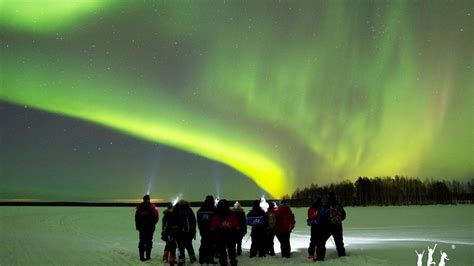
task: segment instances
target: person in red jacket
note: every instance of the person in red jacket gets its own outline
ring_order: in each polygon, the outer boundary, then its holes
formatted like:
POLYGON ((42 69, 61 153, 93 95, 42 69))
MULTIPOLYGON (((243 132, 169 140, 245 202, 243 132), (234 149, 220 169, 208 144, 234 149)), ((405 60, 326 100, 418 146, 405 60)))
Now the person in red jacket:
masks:
POLYGON ((150 202, 150 197, 148 194, 143 197, 143 202, 138 205, 136 209, 135 218, 135 222, 136 228, 139 232, 139 245, 138 243, 140 261, 143 261, 151 259, 151 251, 153 243, 153 234, 155 230, 155 226, 159 219, 158 211, 155 205, 150 202), (146 252, 146 257, 144 256, 146 252))
POLYGON ((286 258, 290 258, 291 251, 290 240, 290 235, 295 225, 295 217, 286 201, 282 199, 281 204, 278 208, 275 213, 275 225, 274 229, 275 235, 280 242, 282 257, 286 258))
POLYGON ((234 213, 230 211, 228 200, 222 199, 217 203, 217 210, 216 214, 212 219, 210 228, 214 234, 216 241, 219 257, 219 265, 228 265, 227 256, 229 257, 230 263, 231 266, 237 265, 236 252, 236 245, 239 238, 240 233, 239 231, 241 226, 237 217, 234 213))

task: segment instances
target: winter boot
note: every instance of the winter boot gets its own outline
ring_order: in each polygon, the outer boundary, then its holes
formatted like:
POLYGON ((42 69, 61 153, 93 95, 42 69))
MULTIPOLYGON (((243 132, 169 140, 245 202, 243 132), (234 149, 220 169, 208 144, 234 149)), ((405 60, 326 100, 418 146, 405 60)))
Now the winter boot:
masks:
POLYGON ((168 258, 168 261, 169 265, 173 266, 176 265, 176 256, 171 254, 170 255, 168 258))
POLYGON ((150 260, 151 259, 150 255, 151 257, 151 249, 153 248, 147 248, 146 251, 146 256, 145 260, 150 260))
POLYGON ((340 247, 338 248, 337 249, 338 257, 341 257, 346 256, 345 248, 344 247, 340 247))
POLYGON ((178 262, 178 266, 184 266, 185 264, 185 258, 179 258, 178 262))
POLYGON ((169 250, 165 250, 162 258, 162 261, 166 263, 169 261, 170 252, 169 250))
POLYGON ((139 253, 140 261, 145 261, 145 250, 143 249, 139 249, 139 253))
POLYGON ((192 264, 197 261, 196 256, 194 255, 190 255, 190 263, 192 264))
POLYGON ((238 242, 237 245, 236 254, 237 256, 241 256, 242 253, 241 242, 238 242))

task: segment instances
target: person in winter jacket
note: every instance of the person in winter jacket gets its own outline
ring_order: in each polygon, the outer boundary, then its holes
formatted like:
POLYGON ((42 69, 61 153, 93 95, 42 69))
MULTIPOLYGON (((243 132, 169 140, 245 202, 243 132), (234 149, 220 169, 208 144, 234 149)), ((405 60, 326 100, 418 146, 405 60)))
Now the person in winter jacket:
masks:
POLYGON ((216 245, 215 240, 211 231, 211 222, 217 211, 215 204, 214 197, 211 195, 207 195, 201 207, 197 212, 197 221, 201 237, 201 242, 199 250, 199 264, 217 264, 214 260, 216 245))
POLYGON ((275 217, 276 209, 275 203, 271 203, 273 204, 269 204, 266 214, 268 218, 268 222, 269 226, 267 230, 266 252, 266 254, 267 254, 271 256, 275 256, 274 246, 274 242, 275 232, 274 233, 275 228, 276 216, 275 217))
POLYGON ((280 242, 282 258, 289 258, 291 253, 290 239, 290 235, 295 225, 295 217, 286 201, 282 200, 281 204, 278 208, 275 213, 275 229, 274 227, 275 235, 280 242))
POLYGON ((240 228, 240 224, 237 217, 234 213, 230 211, 228 201, 222 198, 217 205, 217 213, 213 218, 211 222, 211 229, 214 233, 216 240, 219 257, 219 264, 224 266, 228 265, 227 255, 230 261, 230 265, 234 266, 237 265, 236 252, 236 245, 240 234, 239 230, 240 228))
POLYGON ((163 259, 162 259, 165 263, 169 263, 170 265, 174 265, 176 262, 176 241, 170 235, 169 222, 170 218, 172 215, 172 205, 170 204, 167 209, 163 212, 162 224, 162 228, 161 239, 166 243, 165 246, 164 250, 163 259))
POLYGON ((189 203, 183 200, 179 200, 173 208, 173 214, 170 220, 171 226, 171 237, 175 239, 178 247, 179 253, 179 258, 178 265, 184 265, 185 261, 185 250, 187 250, 190 258, 190 262, 192 263, 196 261, 196 258, 192 242, 196 235, 196 219, 194 213, 191 208, 189 203))
POLYGON ((158 211, 155 205, 150 202, 150 197, 148 194, 143 197, 143 202, 138 205, 136 209, 135 216, 135 222, 136 228, 139 232, 139 242, 138 246, 139 250, 139 257, 141 261, 143 261, 151 259, 151 253, 153 242, 153 235, 155 230, 155 226, 159 219, 158 211), (146 252, 146 257, 144 256, 146 252))
POLYGON ((331 235, 333 236, 337 252, 339 257, 345 256, 346 254, 343 241, 343 233, 342 222, 346 217, 346 213, 342 205, 338 203, 334 192, 330 192, 328 199, 327 209, 328 217, 328 232, 329 234, 328 239, 331 235))
POLYGON ((240 227, 239 229, 239 233, 237 241, 237 246, 236 253, 239 257, 242 253, 242 241, 247 232, 246 215, 239 202, 237 200, 234 205, 234 208, 231 208, 231 212, 233 212, 236 216, 239 222, 240 227))
POLYGON ((258 254, 259 257, 265 257, 266 249, 266 236, 268 225, 268 219, 265 212, 261 209, 260 204, 260 200, 255 200, 252 205, 252 209, 247 215, 247 225, 250 225, 252 227, 251 234, 251 239, 250 258, 254 257, 258 254))
POLYGON ((327 213, 326 209, 322 205, 321 198, 317 198, 315 202, 313 202, 307 213, 307 223, 311 228, 311 234, 310 243, 308 249, 308 259, 311 259, 315 261, 323 261, 326 252, 325 243, 328 238, 327 225, 327 213), (316 250, 316 256, 314 255, 316 250))

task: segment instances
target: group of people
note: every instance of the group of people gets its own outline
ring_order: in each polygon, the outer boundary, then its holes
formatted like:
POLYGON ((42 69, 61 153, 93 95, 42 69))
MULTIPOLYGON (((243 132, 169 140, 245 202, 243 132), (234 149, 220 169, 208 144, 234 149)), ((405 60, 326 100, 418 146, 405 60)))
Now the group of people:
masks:
MULTIPOLYGON (((282 257, 287 258, 291 257, 290 235, 296 223, 294 214, 286 201, 282 200, 278 206, 275 202, 266 207, 262 206, 260 200, 255 200, 250 211, 246 214, 237 201, 232 208, 227 200, 223 199, 215 201, 213 196, 208 195, 195 215, 189 203, 183 200, 178 201, 174 206, 170 205, 163 213, 161 238, 165 243, 163 261, 172 265, 185 265, 185 251, 189 256, 189 262, 194 264, 197 260, 192 243, 198 229, 200 234, 199 263, 203 264, 238 265, 237 256, 242 255, 242 242, 247 232, 247 226, 251 227, 250 239, 251 237, 250 258, 255 257, 275 256, 274 240, 275 236, 280 243, 282 257)), ((337 203, 334 194, 330 194, 327 204, 323 206, 320 198, 308 209, 308 218, 307 222, 311 227, 311 241, 308 250, 308 259, 324 260, 325 252, 325 244, 329 237, 333 236, 339 256, 345 256, 345 251, 342 236, 342 222, 345 218, 345 213, 343 207, 337 203)), ((159 218, 156 206, 150 202, 150 195, 144 195, 143 202, 138 205, 135 215, 136 228, 139 232, 139 257, 142 262, 150 259, 153 242, 153 234, 159 218)))
POLYGON ((311 233, 310 244, 308 248, 308 259, 312 259, 315 261, 324 261, 326 250, 326 242, 332 235, 339 258, 346 255, 343 241, 343 233, 342 222, 346 217, 345 211, 342 205, 338 203, 335 195, 332 191, 329 195, 327 203, 323 206, 321 198, 317 198, 316 200, 308 210, 307 215, 308 213, 307 225, 311 227, 311 233))

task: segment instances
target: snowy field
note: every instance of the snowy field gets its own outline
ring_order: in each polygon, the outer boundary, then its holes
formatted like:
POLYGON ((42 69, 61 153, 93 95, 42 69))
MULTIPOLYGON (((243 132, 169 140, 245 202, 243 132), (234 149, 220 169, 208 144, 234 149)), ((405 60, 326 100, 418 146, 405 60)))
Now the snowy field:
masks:
MULTIPOLYGON (((474 205, 455 206, 366 207, 346 208, 348 218, 344 223, 344 235, 348 257, 338 258, 331 240, 328 240, 326 262, 311 262, 306 259, 306 251, 309 241, 309 230, 305 222, 306 208, 293 209, 298 223, 291 237, 292 258, 283 260, 280 256, 248 259, 248 250, 250 243, 246 235, 244 239, 245 252, 239 259, 239 265, 277 265, 281 264, 306 265, 416 265, 417 261, 415 250, 421 251, 425 249, 423 264, 426 266, 427 246, 438 245, 433 258, 438 264, 441 250, 447 252, 449 260, 445 265, 474 265, 474 205)), ((137 248, 138 234, 134 229, 134 208, 114 207, 9 207, 0 207, 0 265, 161 265, 163 243, 160 239, 160 229, 155 232, 154 248, 152 252, 152 260, 145 262, 139 262, 137 248)), ((193 244, 197 253, 199 246, 199 237, 193 244)), ((279 243, 275 238, 275 248, 279 251, 279 243)))

